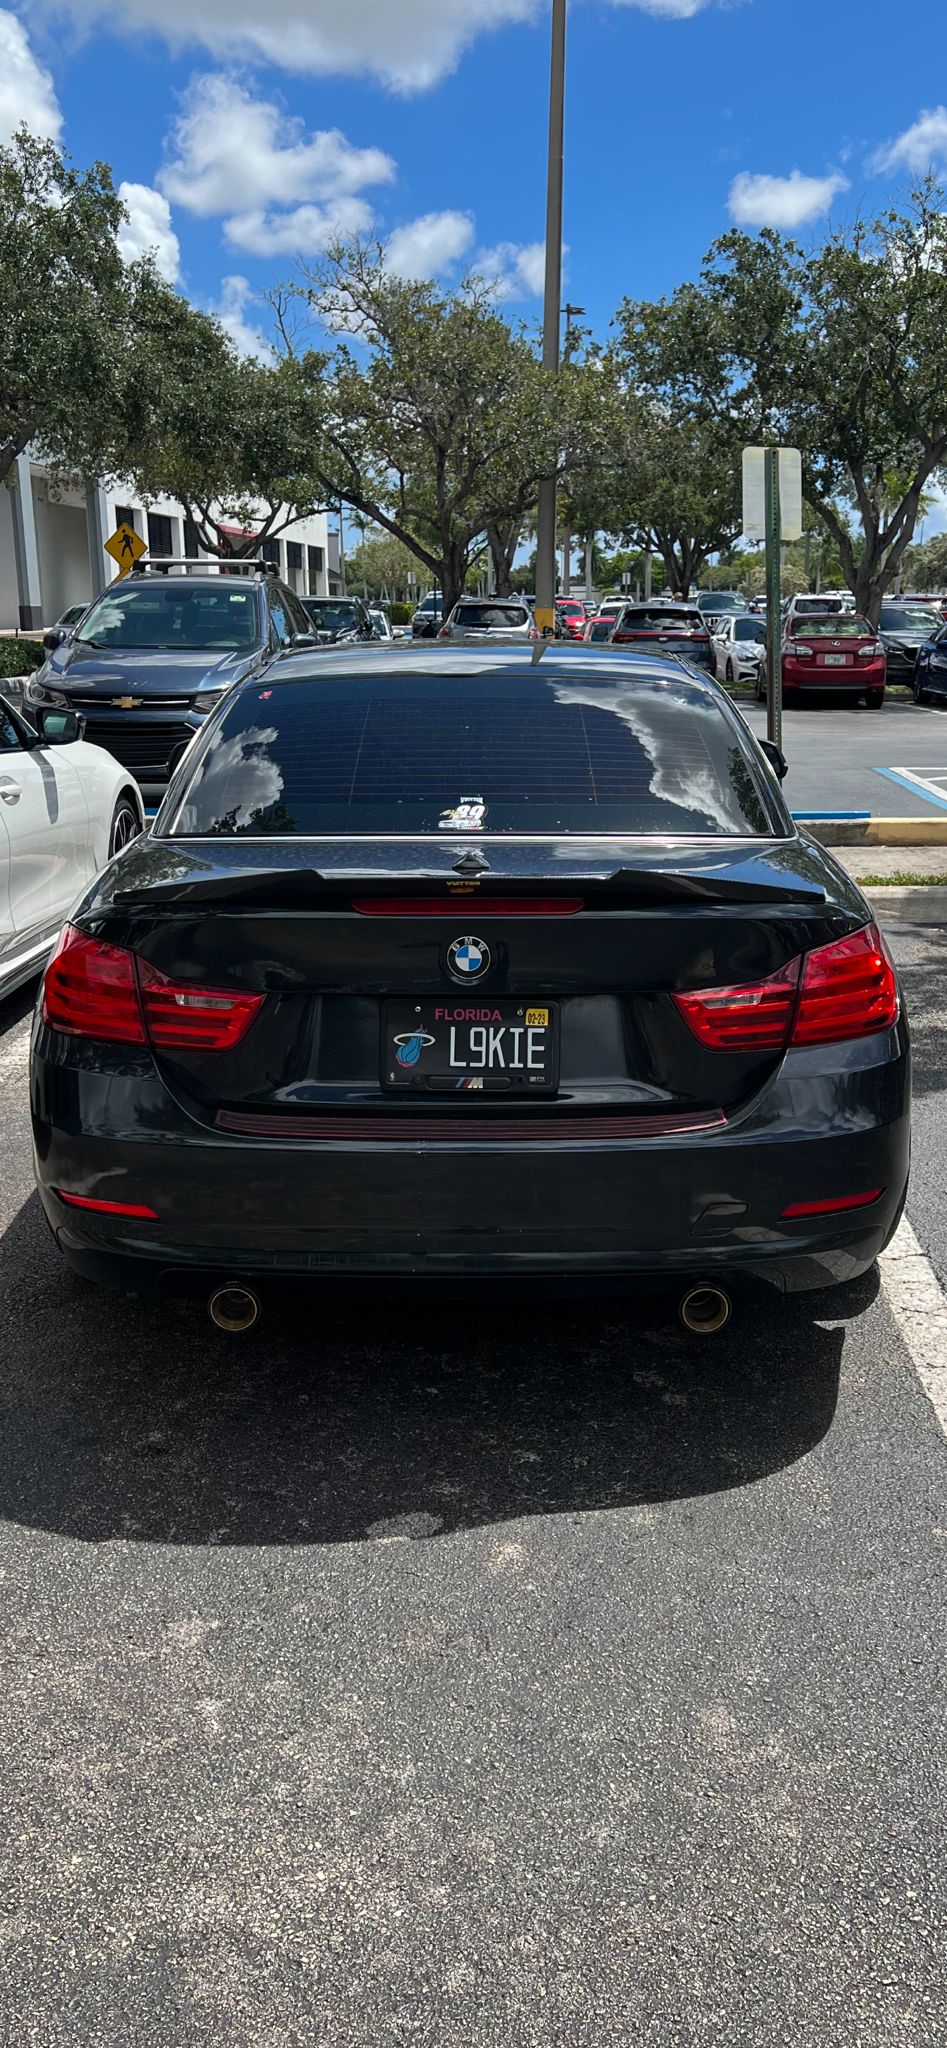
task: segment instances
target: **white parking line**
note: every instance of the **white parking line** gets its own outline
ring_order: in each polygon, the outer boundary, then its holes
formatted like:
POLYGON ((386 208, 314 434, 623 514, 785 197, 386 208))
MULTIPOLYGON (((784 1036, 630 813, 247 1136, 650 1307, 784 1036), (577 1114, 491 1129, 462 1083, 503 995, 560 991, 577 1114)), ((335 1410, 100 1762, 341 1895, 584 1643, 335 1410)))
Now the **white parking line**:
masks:
POLYGON ((890 1246, 880 1259, 883 1293, 893 1314, 903 1340, 944 1435, 947 1436, 947 1298, 907 1218, 903 1219, 890 1246))

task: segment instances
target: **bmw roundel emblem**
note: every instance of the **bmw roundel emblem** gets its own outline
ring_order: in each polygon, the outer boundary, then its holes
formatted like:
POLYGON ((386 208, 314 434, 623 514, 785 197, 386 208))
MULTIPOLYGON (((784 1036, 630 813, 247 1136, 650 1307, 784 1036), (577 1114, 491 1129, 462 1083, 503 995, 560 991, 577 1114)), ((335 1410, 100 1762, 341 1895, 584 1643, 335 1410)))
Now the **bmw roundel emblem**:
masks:
POLYGON ((492 955, 489 946, 481 939, 471 936, 464 936, 453 941, 447 951, 447 969, 456 979, 468 982, 482 978, 488 971, 492 963, 492 955))

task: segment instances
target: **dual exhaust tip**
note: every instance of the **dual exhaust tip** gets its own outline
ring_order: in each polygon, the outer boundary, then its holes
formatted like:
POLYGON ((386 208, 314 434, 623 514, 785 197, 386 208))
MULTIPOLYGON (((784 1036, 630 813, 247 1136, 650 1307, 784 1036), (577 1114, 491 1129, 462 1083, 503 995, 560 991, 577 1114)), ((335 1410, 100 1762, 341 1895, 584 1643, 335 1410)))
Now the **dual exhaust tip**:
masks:
MULTIPOLYGON (((730 1320, 732 1313, 732 1299, 725 1290, 710 1283, 701 1283, 690 1288, 681 1299, 679 1306, 680 1319, 686 1330, 693 1335, 706 1337, 718 1334, 730 1320)), ((213 1289, 208 1301, 208 1311, 211 1321, 220 1332, 230 1335, 247 1333, 259 1321, 262 1310, 260 1298, 252 1289, 240 1283, 231 1282, 213 1289)))

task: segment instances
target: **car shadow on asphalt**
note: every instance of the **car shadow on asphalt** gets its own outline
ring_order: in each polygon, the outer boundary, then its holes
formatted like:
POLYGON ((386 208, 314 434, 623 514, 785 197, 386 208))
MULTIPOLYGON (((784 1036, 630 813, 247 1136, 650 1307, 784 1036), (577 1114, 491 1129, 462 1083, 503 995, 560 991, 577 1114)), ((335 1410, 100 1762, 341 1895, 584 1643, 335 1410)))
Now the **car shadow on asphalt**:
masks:
POLYGON ((489 1281, 469 1281, 452 1300, 376 1299, 357 1286, 326 1304, 315 1291, 274 1307, 249 1337, 225 1339, 211 1327, 201 1302, 143 1300, 94 1288, 72 1277, 55 1250, 34 1195, 15 1218, 0 1245, 0 1297, 9 1338, 0 1370, 0 1516, 80 1540, 251 1545, 348 1543, 391 1536, 426 1537, 528 1517, 627 1507, 742 1487, 795 1463, 820 1443, 835 1415, 844 1329, 836 1319, 866 1306, 878 1284, 873 1278, 802 1304, 766 1298, 747 1306, 713 1341, 686 1337, 668 1300, 645 1298, 552 1302, 542 1293, 506 1306, 491 1301, 489 1281))

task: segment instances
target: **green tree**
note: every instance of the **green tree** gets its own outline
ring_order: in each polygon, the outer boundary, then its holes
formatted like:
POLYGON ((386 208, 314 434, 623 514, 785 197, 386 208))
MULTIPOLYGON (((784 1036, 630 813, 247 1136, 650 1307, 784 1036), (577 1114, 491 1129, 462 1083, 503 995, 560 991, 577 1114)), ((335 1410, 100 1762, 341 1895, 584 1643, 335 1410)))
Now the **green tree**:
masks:
POLYGON ((138 339, 121 366, 121 400, 114 452, 114 469, 132 479, 146 499, 164 493, 180 501, 196 527, 202 547, 210 554, 242 556, 257 550, 261 542, 325 504, 317 462, 324 411, 324 358, 311 352, 271 364, 239 355, 218 321, 194 308, 155 277, 142 286, 138 339), (226 532, 227 527, 245 528, 245 539, 226 532))
POLYGON ((10 144, 0 149, 0 480, 8 477, 18 456, 33 442, 55 467, 89 480, 104 468, 115 422, 117 365, 136 326, 137 281, 148 269, 126 270, 117 251, 116 234, 126 214, 104 163, 79 172, 49 141, 40 140, 21 127, 10 144))
POLYGON ((926 487, 947 465, 947 223, 944 194, 929 180, 903 213, 892 211, 832 234, 814 256, 769 229, 756 236, 732 232, 711 248, 698 283, 687 284, 658 305, 625 304, 619 315, 622 347, 640 388, 656 395, 681 425, 717 426, 736 442, 779 441, 802 448, 805 498, 835 543, 845 581, 854 594, 857 608, 877 625, 881 604, 910 542, 926 487))
POLYGON ((908 586, 923 590, 941 590, 947 587, 947 533, 942 533, 931 538, 928 542, 911 547, 906 552, 903 563, 903 579, 908 586))
POLYGON ((354 590, 366 588, 372 597, 407 598, 411 585, 411 576, 416 575, 417 559, 413 552, 383 530, 367 527, 358 544, 347 556, 347 580, 354 590))
POLYGON ((344 336, 336 346, 327 382, 328 410, 318 461, 324 491, 348 503, 407 547, 441 585, 448 608, 463 590, 468 568, 490 526, 501 529, 522 518, 522 506, 533 501, 540 474, 563 463, 557 392, 522 330, 512 329, 498 313, 481 280, 454 294, 431 283, 401 280, 385 268, 383 248, 339 243, 316 270, 309 271, 276 299, 287 349, 295 353, 294 307, 344 336))

